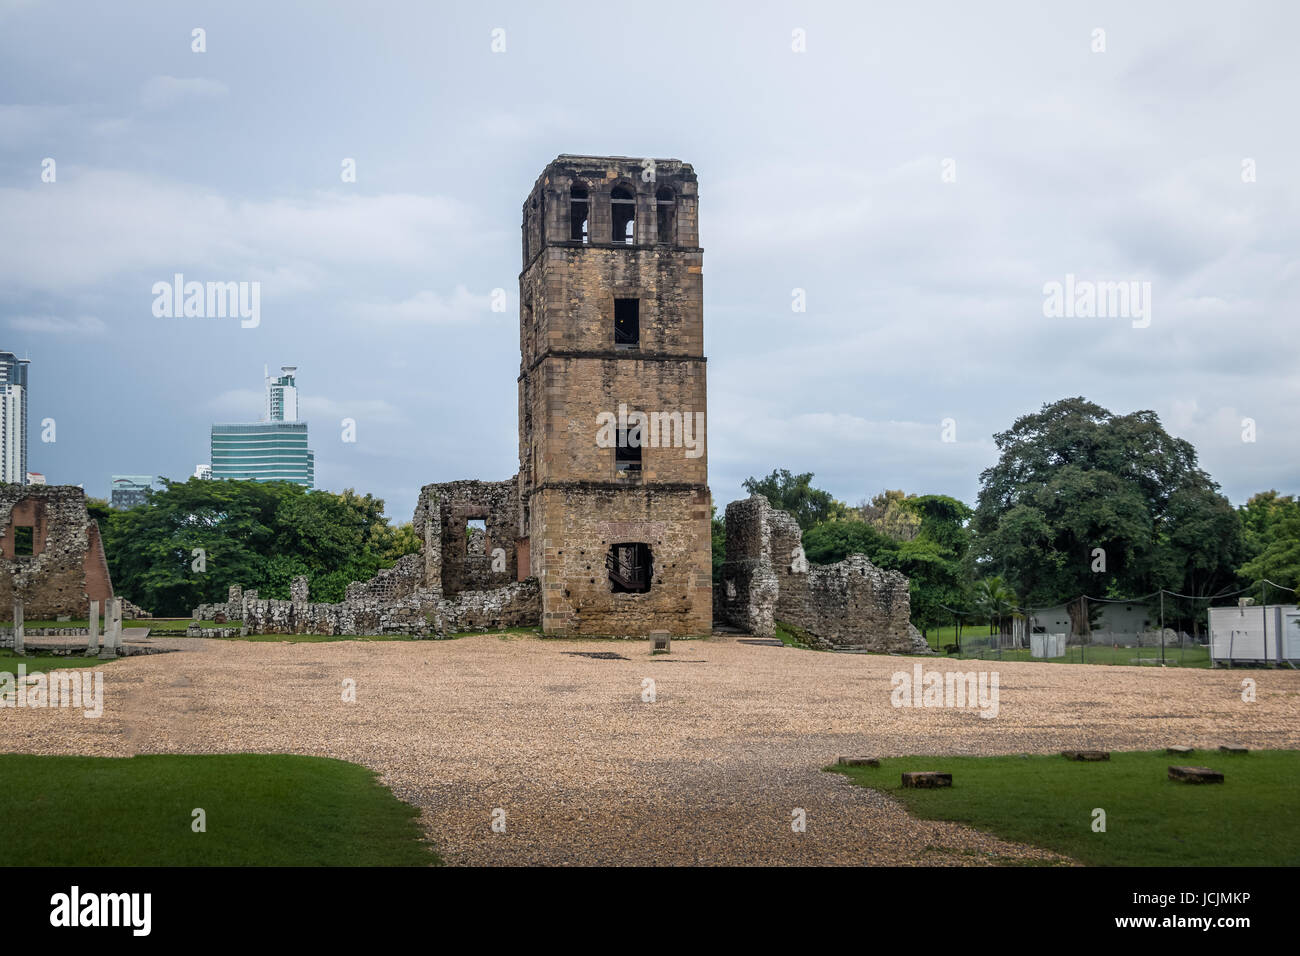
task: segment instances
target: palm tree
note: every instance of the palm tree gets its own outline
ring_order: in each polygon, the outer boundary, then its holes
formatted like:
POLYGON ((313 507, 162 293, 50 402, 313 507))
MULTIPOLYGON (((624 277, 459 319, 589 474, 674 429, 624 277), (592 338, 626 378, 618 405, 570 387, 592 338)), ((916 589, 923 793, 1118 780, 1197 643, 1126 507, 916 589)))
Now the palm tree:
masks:
POLYGON ((991 576, 974 583, 973 597, 976 608, 988 619, 991 634, 995 626, 1001 644, 1004 619, 1012 615, 1018 603, 1017 595, 1003 580, 1000 576, 991 576))

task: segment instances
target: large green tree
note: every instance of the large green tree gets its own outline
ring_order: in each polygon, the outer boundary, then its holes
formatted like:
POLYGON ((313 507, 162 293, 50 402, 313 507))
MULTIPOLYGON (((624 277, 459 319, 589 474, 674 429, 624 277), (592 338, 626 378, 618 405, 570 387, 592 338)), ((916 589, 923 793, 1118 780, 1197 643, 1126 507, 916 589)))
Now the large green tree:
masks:
POLYGON ((308 490, 286 482, 217 481, 193 479, 183 483, 167 481, 144 505, 100 517, 106 554, 116 590, 137 604, 161 615, 186 615, 198 604, 222 601, 233 583, 258 591, 261 597, 287 599, 292 577, 307 575, 315 601, 339 601, 351 581, 367 579, 405 553, 417 551, 420 544, 407 525, 405 532, 395 531, 383 516, 384 501, 348 489, 341 494, 308 490))
POLYGON ((1043 406, 1042 411, 1019 418, 1010 429, 993 436, 1000 453, 999 461, 981 474, 981 489, 973 521, 980 567, 988 573, 1001 575, 1025 603, 1044 607, 1085 594, 1143 595, 1160 587, 1203 595, 1219 592, 1231 583, 1241 547, 1240 523, 1215 482, 1199 467, 1192 444, 1169 435, 1151 410, 1119 416, 1078 396, 1043 406))
MULTIPOLYGON (((1255 494, 1237 511, 1243 525, 1245 561, 1239 570, 1240 586, 1247 586, 1266 579, 1286 588, 1300 589, 1300 503, 1294 496, 1280 496, 1276 490, 1255 494)), ((1276 593, 1269 600, 1277 600, 1276 593)))
POLYGON ((742 485, 751 494, 762 494, 774 508, 792 513, 802 530, 807 530, 822 521, 845 515, 846 507, 829 493, 810 486, 814 473, 793 474, 785 469, 776 469, 768 476, 761 479, 750 477, 742 485))

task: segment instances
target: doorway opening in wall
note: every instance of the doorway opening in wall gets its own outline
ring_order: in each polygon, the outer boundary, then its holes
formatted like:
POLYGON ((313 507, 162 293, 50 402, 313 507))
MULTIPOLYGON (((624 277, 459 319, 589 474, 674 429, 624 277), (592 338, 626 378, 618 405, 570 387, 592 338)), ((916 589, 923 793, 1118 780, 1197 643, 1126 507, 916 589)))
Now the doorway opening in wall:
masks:
POLYGON ((485 554, 487 549, 486 520, 479 517, 479 519, 468 519, 466 523, 467 554, 471 556, 485 554))
POLYGON ((34 556, 34 526, 14 526, 14 556, 34 556))
POLYGON ((616 593, 645 593, 650 590, 653 567, 653 560, 650 545, 643 543, 619 543, 611 546, 606 558, 606 564, 611 584, 611 590, 616 593))
POLYGON ((616 350, 639 349, 639 298, 615 298, 614 303, 614 341, 616 350))

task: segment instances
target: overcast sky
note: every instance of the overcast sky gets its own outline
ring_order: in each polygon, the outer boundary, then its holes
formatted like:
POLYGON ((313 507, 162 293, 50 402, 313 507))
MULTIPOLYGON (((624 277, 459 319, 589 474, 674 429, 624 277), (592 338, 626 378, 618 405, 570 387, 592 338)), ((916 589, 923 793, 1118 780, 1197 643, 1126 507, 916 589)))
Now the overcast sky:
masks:
POLYGON ((699 177, 709 388, 708 448, 715 505, 741 497, 744 478, 787 466, 852 504, 887 487, 975 500, 979 472, 996 460, 991 435, 1047 402, 1078 394, 1120 413, 1153 408, 1171 433, 1190 440, 1234 504, 1263 488, 1300 492, 1298 336, 1299 5, 1291 3, 675 3, 123 2, 0 2, 0 348, 31 355, 29 468, 106 496, 111 473, 187 476, 208 457, 209 424, 260 417, 263 366, 295 365, 322 488, 367 490, 387 500, 389 516, 408 521, 421 484, 463 478, 504 479, 516 471, 520 206, 541 169, 560 152, 677 158, 692 163, 699 177), (186 279, 261 282, 261 322, 153 316, 154 282, 186 279), (1150 318, 1045 316, 1044 284, 1077 280, 1151 283, 1150 318), (341 441, 342 418, 357 420, 357 442, 341 441), (57 441, 40 441, 41 419, 57 421, 57 441), (489 308, 495 288, 508 292, 506 313, 489 308), (356 183, 340 181, 344 159, 356 160, 356 183), (193 28, 206 31, 206 53, 192 52, 193 28), (805 290, 806 312, 792 310, 793 289, 805 290), (55 182, 42 182, 44 159, 55 159, 55 182), (1245 417, 1254 419, 1257 441, 1242 441, 1245 417), (956 442, 942 441, 943 419, 954 420, 956 442))

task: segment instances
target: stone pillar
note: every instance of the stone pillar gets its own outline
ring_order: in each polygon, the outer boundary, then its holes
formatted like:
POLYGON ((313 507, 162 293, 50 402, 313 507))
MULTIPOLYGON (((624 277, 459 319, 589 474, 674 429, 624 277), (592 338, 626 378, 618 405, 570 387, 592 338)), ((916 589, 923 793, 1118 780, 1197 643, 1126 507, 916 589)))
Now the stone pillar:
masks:
POLYGON ((309 582, 307 576, 303 575, 299 575, 294 577, 291 581, 290 589, 291 597, 291 602, 296 605, 309 603, 309 582))
POLYGON ((24 627, 23 604, 21 597, 15 595, 13 611, 13 629, 14 649, 15 655, 24 655, 24 627))
POLYGON ((92 599, 89 603, 88 630, 88 640, 86 652, 86 656, 94 656, 98 653, 99 645, 100 602, 92 599))
POLYGON ((101 658, 111 658, 117 656, 121 645, 122 612, 120 598, 109 598, 106 605, 105 620, 105 636, 103 648, 100 655, 101 658))

